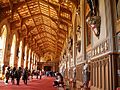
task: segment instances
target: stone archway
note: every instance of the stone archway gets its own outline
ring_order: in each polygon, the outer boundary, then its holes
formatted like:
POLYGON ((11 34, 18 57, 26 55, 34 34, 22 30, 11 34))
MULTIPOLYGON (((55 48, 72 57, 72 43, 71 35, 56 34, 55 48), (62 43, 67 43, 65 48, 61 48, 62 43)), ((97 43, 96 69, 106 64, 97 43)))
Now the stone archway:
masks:
POLYGON ((3 25, 1 29, 1 30, 0 34, 1 32, 0 39, 0 76, 1 78, 3 73, 4 75, 4 56, 6 43, 7 32, 7 28, 6 25, 3 25))
POLYGON ((52 66, 44 66, 44 71, 51 71, 52 70, 52 66))

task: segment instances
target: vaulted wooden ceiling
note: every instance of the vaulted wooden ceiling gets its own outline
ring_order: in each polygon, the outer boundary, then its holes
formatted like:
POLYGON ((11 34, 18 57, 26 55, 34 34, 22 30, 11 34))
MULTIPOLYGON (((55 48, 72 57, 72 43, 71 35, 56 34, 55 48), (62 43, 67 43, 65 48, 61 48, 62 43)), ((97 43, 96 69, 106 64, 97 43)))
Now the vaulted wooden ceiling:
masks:
POLYGON ((24 38, 26 44, 27 43, 31 49, 35 51, 38 55, 43 56, 47 53, 49 53, 55 59, 59 58, 60 55, 63 48, 64 42, 65 41, 68 30, 68 28, 72 26, 72 14, 73 4, 76 4, 76 0, 0 0, 0 20, 5 19, 3 18, 8 18, 10 25, 11 30, 15 30, 19 33, 19 37, 22 38, 24 38))

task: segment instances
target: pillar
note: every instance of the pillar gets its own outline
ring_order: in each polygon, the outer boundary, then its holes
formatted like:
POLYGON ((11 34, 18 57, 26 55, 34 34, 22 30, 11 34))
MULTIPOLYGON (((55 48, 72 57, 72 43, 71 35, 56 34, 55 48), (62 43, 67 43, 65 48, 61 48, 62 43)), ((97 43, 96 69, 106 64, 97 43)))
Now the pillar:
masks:
POLYGON ((104 61, 102 61, 102 90, 105 90, 105 81, 104 83, 105 79, 105 68, 104 61))

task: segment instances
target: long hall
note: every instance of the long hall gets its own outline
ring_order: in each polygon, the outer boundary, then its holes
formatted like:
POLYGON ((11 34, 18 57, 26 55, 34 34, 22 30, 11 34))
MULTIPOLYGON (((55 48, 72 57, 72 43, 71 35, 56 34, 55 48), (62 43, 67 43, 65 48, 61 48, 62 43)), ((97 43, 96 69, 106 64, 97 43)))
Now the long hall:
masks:
POLYGON ((120 0, 0 0, 0 79, 3 86, 0 88, 12 90, 22 89, 31 90, 38 90, 37 86, 41 90, 55 90, 59 88, 52 87, 52 80, 55 79, 54 84, 56 87, 63 86, 67 87, 68 89, 72 88, 78 90, 120 90, 120 0), (42 80, 33 80, 29 82, 27 86, 20 81, 20 86, 13 85, 9 85, 9 79, 14 84, 14 80, 18 79, 17 80, 17 84, 19 85, 19 80, 22 78, 27 85, 27 80, 29 76, 38 75, 42 75, 43 73, 47 76, 54 76, 54 78, 47 77, 42 80))

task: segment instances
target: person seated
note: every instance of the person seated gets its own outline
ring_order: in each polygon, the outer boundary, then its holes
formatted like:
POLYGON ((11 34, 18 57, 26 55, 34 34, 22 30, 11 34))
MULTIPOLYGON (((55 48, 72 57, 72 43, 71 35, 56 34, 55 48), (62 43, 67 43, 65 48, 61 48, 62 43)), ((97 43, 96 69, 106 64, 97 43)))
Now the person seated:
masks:
POLYGON ((63 76, 59 73, 57 73, 56 80, 54 82, 53 86, 59 86, 57 87, 62 86, 63 86, 64 82, 63 81, 63 76))

